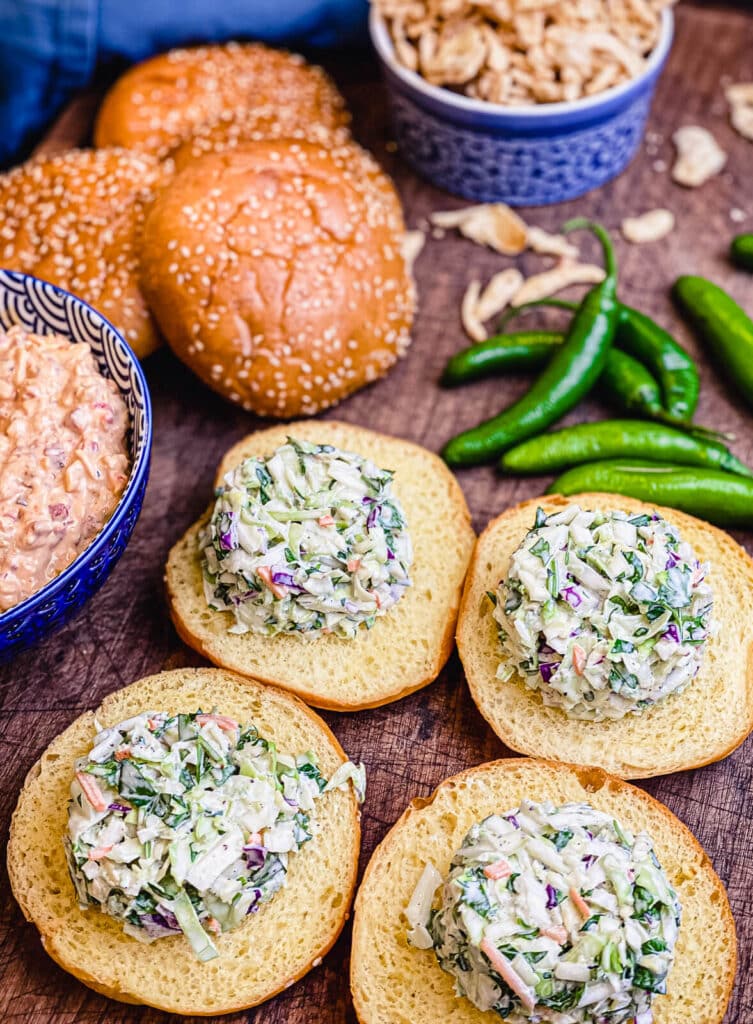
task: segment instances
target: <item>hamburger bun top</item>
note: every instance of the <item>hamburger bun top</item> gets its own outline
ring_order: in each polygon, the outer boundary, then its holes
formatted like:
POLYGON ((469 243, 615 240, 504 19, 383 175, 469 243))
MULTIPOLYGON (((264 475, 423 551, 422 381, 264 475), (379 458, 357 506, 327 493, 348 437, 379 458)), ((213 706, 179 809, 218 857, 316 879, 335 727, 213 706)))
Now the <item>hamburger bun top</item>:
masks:
POLYGON ((250 142, 285 139, 308 141, 315 144, 334 146, 346 143, 350 136, 348 128, 344 126, 329 127, 317 122, 302 124, 297 109, 290 107, 255 107, 238 114, 231 111, 215 121, 197 127, 189 137, 169 153, 169 157, 178 172, 190 163, 209 153, 216 153, 238 148, 250 142))
POLYGON ((263 140, 224 153, 208 154, 181 170, 155 204, 145 226, 141 260, 143 288, 159 324, 176 354, 214 390, 257 414, 285 418, 316 413, 384 374, 408 346, 415 291, 401 251, 404 227, 399 200, 390 181, 366 152, 352 142, 333 147, 300 140, 263 140))
POLYGON ((138 284, 137 256, 146 209, 168 177, 168 170, 150 156, 118 149, 76 150, 32 160, 0 176, 0 218, 3 228, 0 250, 3 267, 33 274, 78 295, 105 315, 123 334, 138 356, 142 358, 159 346, 159 338, 138 284))
POLYGON ((349 119, 340 93, 322 69, 308 64, 302 57, 256 43, 246 44, 227 44, 173 50, 134 66, 117 81, 104 99, 95 124, 94 141, 97 146, 119 145, 151 153, 163 158, 198 127, 228 115, 241 116, 250 109, 274 107, 301 125, 316 123, 333 128, 347 123, 349 119))

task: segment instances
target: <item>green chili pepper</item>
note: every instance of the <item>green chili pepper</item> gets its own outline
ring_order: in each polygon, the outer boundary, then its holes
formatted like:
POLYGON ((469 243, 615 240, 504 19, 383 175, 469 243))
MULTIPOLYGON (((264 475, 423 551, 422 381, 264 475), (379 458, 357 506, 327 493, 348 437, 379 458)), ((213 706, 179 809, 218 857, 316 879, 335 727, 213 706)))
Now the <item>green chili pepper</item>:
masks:
POLYGON ((530 331, 498 335, 470 346, 452 356, 446 364, 441 380, 442 385, 449 386, 467 383, 491 375, 507 371, 537 370, 546 365, 556 346, 561 345, 564 335, 560 333, 541 331, 530 331))
POLYGON ((742 269, 753 271, 753 233, 741 234, 734 238, 730 247, 730 256, 733 263, 742 269))
MULTIPOLYGON (((556 346, 563 342, 565 336, 554 332, 534 331, 498 335, 471 346, 454 355, 447 363, 441 382, 450 386, 470 382, 489 375, 508 371, 538 369, 545 366, 556 346)), ((600 389, 607 401, 624 411, 650 419, 663 420, 668 418, 661 402, 661 392, 658 384, 644 366, 627 353, 611 347, 608 353, 600 379, 600 389)))
MULTIPOLYGON (((447 386, 467 383, 490 375, 510 371, 539 369, 545 366, 558 345, 562 344, 565 336, 556 332, 534 331, 499 335, 468 347, 450 358, 445 368, 441 382, 447 386)), ((649 417, 663 415, 659 386, 646 369, 629 355, 610 348, 600 380, 600 385, 606 397, 625 411, 649 417)))
POLYGON ((500 461, 500 467, 509 472, 528 474, 542 474, 585 463, 614 458, 658 459, 677 464, 717 469, 752 478, 753 472, 720 443, 696 438, 674 427, 633 420, 609 420, 592 423, 580 424, 530 439, 504 453, 500 461))
POLYGON ((661 419, 665 414, 661 401, 661 391, 657 382, 646 367, 627 353, 612 348, 609 353, 599 383, 605 398, 620 407, 623 411, 654 419, 661 419))
POLYGON ((661 386, 663 406, 670 419, 688 423, 695 413, 698 402, 700 383, 699 373, 694 360, 663 327, 641 312, 621 304, 615 344, 643 363, 653 374, 661 386))
POLYGON ((648 503, 669 506, 700 517, 723 527, 753 527, 753 480, 729 474, 720 470, 692 468, 647 461, 625 461, 617 459, 584 464, 566 471, 548 488, 548 492, 566 495, 596 492, 622 494, 648 503))
POLYGON ((566 231, 587 227, 597 235, 603 248, 606 271, 606 279, 589 291, 574 315, 565 339, 525 396, 492 419, 451 439, 441 453, 449 464, 456 466, 471 465, 491 460, 516 443, 544 429, 560 418, 588 393, 601 374, 616 331, 618 315, 616 301, 616 263, 609 234, 600 226, 584 220, 575 220, 564 226, 566 231))
POLYGON ((577 310, 579 304, 575 301, 556 298, 552 297, 545 298, 531 301, 509 308, 500 318, 498 322, 498 327, 504 327, 519 316, 536 309, 541 308, 557 308, 573 312, 577 310))
MULTIPOLYGON (((619 302, 619 321, 614 344, 644 364, 661 385, 661 406, 664 413, 651 417, 679 423, 690 422, 697 406, 700 386, 699 374, 694 360, 663 327, 641 312, 619 302)), ((574 310, 578 307, 575 303, 559 299, 546 299, 528 303, 508 312, 500 321, 500 325, 508 323, 517 315, 530 309, 543 306, 574 310)))
POLYGON ((728 294, 715 284, 701 277, 688 275, 678 278, 673 288, 673 294, 681 308, 719 363, 731 382, 750 405, 753 406, 753 323, 746 313, 728 294))

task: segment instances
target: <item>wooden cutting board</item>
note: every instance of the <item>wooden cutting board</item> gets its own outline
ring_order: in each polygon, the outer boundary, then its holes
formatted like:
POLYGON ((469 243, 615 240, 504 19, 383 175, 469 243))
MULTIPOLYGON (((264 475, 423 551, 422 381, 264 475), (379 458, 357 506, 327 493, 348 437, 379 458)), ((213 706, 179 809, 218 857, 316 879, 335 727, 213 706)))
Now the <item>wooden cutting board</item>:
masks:
MULTIPOLYGON (((65 630, 0 671, 0 823, 4 847, 9 820, 23 777, 53 736, 107 693, 143 675, 201 660, 181 644, 168 620, 162 590, 162 569, 169 547, 206 506, 219 456, 259 422, 225 403, 200 384, 167 350, 146 362, 155 415, 153 466, 144 509, 127 551, 106 586, 65 630)), ((645 143, 630 169, 611 185, 568 205, 525 212, 532 222, 552 230, 573 214, 587 214, 616 229, 622 218, 662 205, 676 213, 678 229, 661 243, 639 247, 618 243, 623 297, 667 325, 699 359, 704 373, 698 420, 736 435, 735 454, 753 463, 753 416, 723 385, 673 311, 667 290, 678 273, 709 275, 753 309, 753 278, 733 270, 724 257, 729 238, 740 229, 753 230, 753 147, 730 129, 721 83, 753 79, 753 14, 680 6, 676 44, 658 91, 645 143), (697 191, 686 191, 670 182, 671 133, 683 123, 710 127, 730 157, 724 173, 697 191)), ((441 240, 430 238, 416 267, 421 303, 411 351, 389 377, 345 402, 329 415, 405 437, 436 450, 455 432, 495 413, 526 387, 523 379, 484 382, 455 391, 442 391, 435 384, 447 356, 465 344, 459 321, 459 300, 472 277, 487 278, 510 262, 465 240, 449 235, 441 240)), ((368 764, 369 790, 363 813, 362 870, 374 848, 411 798, 429 793, 442 779, 467 767, 509 754, 487 727, 471 701, 455 654, 434 685, 389 707, 350 715, 324 714, 350 756, 368 764)), ((726 1024, 753 1023, 753 740, 720 764, 647 782, 646 789, 669 806, 698 836, 728 888, 740 940, 740 964, 726 1024)), ((23 921, 3 874, 0 889, 0 1018, 25 1024, 164 1023, 166 1014, 107 1001, 72 979, 45 956, 34 928, 23 921)), ((384 101, 375 66, 360 60, 332 67, 352 108, 356 137, 375 153, 398 183, 410 227, 422 225, 430 211, 460 204, 413 176, 390 145, 384 101)), ((268 1024, 342 1024, 355 1021, 346 983, 350 934, 348 929, 322 965, 278 998, 256 1010, 223 1019, 268 1024)), ((548 479, 503 479, 482 467, 459 474, 478 530, 508 505, 542 492, 548 479)), ((71 106, 48 138, 47 146, 78 144, 87 139, 93 107, 91 96, 71 106)), ((609 412, 594 400, 576 409, 567 422, 596 418, 609 412)), ((527 274, 543 267, 542 259, 527 255, 519 263, 527 274)), ((753 533, 737 537, 753 552, 753 533)))

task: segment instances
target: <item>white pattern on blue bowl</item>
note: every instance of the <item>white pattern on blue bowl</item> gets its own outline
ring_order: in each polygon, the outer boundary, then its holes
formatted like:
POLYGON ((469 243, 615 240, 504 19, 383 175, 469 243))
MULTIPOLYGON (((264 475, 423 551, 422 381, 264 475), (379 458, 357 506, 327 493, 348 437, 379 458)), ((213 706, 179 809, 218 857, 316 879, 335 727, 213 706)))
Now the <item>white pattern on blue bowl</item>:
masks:
POLYGON ((141 509, 149 471, 152 433, 151 403, 147 384, 138 360, 121 335, 105 318, 82 300, 51 284, 19 272, 0 270, 0 331, 17 324, 38 334, 58 333, 69 338, 72 343, 85 342, 90 346, 100 371, 114 380, 127 406, 130 420, 129 438, 131 467, 128 483, 113 514, 93 541, 63 572, 26 600, 0 615, 0 660, 6 660, 66 623, 102 584, 124 551, 141 509))
POLYGON ((387 26, 372 5, 369 26, 386 82, 395 137, 403 156, 417 172, 438 187, 465 198, 483 202, 500 201, 515 205, 540 205, 571 200, 611 180, 623 170, 634 155, 642 137, 656 84, 667 57, 673 37, 673 17, 669 8, 663 11, 661 36, 641 76, 599 94, 571 102, 508 107, 471 98, 433 85, 397 62, 387 26))

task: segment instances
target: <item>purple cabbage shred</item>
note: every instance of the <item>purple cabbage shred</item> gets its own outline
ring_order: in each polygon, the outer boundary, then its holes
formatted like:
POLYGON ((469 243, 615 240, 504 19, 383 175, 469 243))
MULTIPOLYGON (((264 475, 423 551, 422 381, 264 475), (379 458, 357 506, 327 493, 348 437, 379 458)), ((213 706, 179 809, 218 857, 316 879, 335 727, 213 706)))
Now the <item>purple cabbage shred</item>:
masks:
POLYGON ((552 676, 558 667, 558 663, 542 662, 539 665, 539 671, 542 678, 545 683, 549 683, 552 676))
POLYGON ((291 573, 282 571, 273 571, 271 576, 272 580, 275 584, 281 584, 290 587, 295 587, 296 585, 293 575, 291 573))
POLYGON ((260 868, 265 864, 266 858, 266 850, 262 845, 254 844, 244 847, 243 852, 245 856, 248 868, 260 868))

